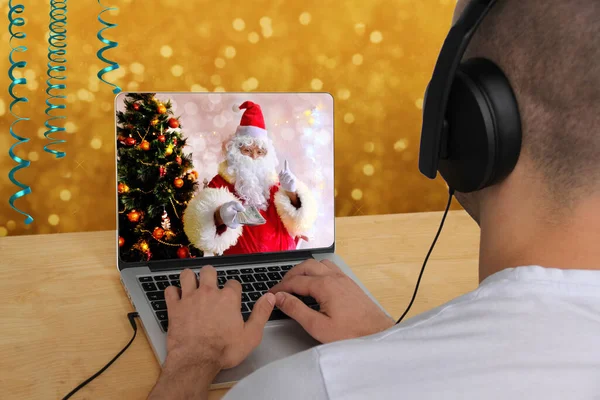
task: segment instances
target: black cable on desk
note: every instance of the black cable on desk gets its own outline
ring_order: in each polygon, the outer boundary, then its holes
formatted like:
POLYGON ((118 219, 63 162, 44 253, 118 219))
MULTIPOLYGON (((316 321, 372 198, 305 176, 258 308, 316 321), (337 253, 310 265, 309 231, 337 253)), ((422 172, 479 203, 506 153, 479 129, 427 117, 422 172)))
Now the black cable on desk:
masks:
POLYGON ((69 399, 72 396, 78 391, 93 380, 100 375, 114 363, 130 346, 134 340, 136 336, 137 332, 137 326, 135 318, 140 316, 137 312, 132 312, 127 314, 129 320, 134 331, 133 336, 127 345, 110 361, 101 369, 93 375, 79 385, 63 398, 63 400, 69 399))
POLYGON ((425 258, 419 275, 416 284, 412 297, 409 304, 404 312, 398 320, 396 324, 400 323, 409 311, 416 297, 421 279, 426 265, 441 232, 447 215, 449 210, 454 193, 454 190, 450 188, 448 202, 441 221, 440 225, 433 241, 427 254, 425 258))

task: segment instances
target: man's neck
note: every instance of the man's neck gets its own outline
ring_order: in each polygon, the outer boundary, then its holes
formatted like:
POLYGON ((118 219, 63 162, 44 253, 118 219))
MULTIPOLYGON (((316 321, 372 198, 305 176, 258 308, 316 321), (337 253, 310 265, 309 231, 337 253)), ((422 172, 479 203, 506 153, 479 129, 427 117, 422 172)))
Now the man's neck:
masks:
POLYGON ((489 202, 483 206, 480 223, 481 231, 479 270, 479 281, 503 269, 521 266, 538 265, 543 267, 565 269, 600 269, 600 195, 591 196, 578 202, 567 209, 561 209, 534 193, 541 193, 541 191, 530 191, 528 196, 514 196, 505 188, 506 195, 494 196, 495 200, 489 202))

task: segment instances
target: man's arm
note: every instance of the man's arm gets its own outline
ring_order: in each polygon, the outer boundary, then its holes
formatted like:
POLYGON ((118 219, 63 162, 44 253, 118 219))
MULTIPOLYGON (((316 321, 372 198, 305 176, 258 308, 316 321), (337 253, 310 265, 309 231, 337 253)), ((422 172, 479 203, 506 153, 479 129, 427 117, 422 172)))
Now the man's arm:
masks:
POLYGON ((209 358, 202 362, 171 357, 167 359, 157 382, 147 400, 160 400, 164 399, 175 400, 185 400, 190 399, 203 400, 208 398, 208 389, 219 371, 219 365, 209 358))

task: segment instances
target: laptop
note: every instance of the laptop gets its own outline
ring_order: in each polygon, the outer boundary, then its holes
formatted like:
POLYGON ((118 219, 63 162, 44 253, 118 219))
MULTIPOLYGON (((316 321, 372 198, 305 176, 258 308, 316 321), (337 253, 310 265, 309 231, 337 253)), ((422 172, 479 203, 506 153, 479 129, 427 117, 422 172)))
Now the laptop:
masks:
MULTIPOLYGON (((161 365, 165 362, 168 314, 163 290, 170 285, 180 286, 179 273, 188 267, 197 273, 202 266, 210 264, 216 268, 220 288, 230 279, 237 279, 242 285, 243 293, 240 314, 247 319, 257 299, 278 282, 297 264, 308 259, 329 260, 335 263, 377 303, 340 257, 335 254, 334 121, 334 100, 328 93, 175 93, 123 92, 115 98, 117 205, 117 265, 126 294, 137 312, 152 348, 161 365)), ((227 387, 267 364, 318 345, 300 325, 275 308, 266 326, 262 342, 241 365, 221 372, 213 382, 212 388, 227 387)), ((318 311, 319 306, 313 298, 298 296, 310 307, 318 311)))

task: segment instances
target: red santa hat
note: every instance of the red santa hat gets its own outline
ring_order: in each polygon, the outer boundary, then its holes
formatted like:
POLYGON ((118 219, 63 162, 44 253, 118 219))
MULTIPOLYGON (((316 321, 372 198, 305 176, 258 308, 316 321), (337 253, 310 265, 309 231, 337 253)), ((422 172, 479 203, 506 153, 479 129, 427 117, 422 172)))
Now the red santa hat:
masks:
POLYGON ((233 106, 234 111, 245 110, 240 123, 236 130, 236 135, 241 136, 249 136, 255 138, 265 139, 268 137, 261 108, 258 104, 250 101, 247 101, 242 104, 233 106))

